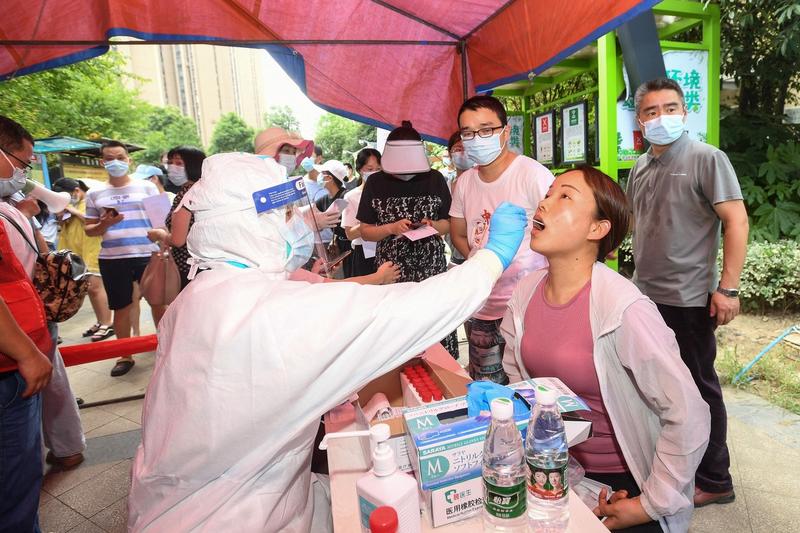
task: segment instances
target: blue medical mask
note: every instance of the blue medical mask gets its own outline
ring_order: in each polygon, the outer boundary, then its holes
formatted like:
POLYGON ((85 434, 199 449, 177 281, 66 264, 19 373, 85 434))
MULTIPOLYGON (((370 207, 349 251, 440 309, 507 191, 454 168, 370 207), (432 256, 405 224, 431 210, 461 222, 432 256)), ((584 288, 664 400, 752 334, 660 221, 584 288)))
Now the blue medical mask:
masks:
POLYGON ((360 173, 362 180, 366 181, 368 177, 378 172, 379 171, 367 171, 369 172, 364 172, 360 173))
POLYGON ((28 169, 26 168, 22 169, 14 166, 4 151, 0 150, 0 152, 13 169, 11 177, 7 178, 0 178, 0 197, 4 198, 12 195, 22 190, 27 183, 28 175, 28 169))
POLYGON ((653 119, 643 123, 643 135, 651 144, 660 145, 668 145, 676 141, 682 134, 685 128, 684 119, 684 115, 662 115, 653 119))
POLYGON ((471 168, 473 164, 466 152, 461 151, 459 152, 454 152, 451 157, 453 162, 455 166, 458 170, 465 170, 471 168))
POLYGON ((284 267, 287 272, 294 272, 306 264, 311 257, 314 249, 314 234, 305 223, 299 213, 294 213, 285 226, 280 228, 279 232, 286 242, 287 258, 284 267))
POLYGON ((118 160, 113 160, 104 163, 104 166, 110 176, 115 177, 120 177, 125 176, 128 172, 129 168, 129 164, 126 162, 118 160))
POLYGON ((496 160, 502 152, 503 146, 500 139, 503 129, 489 137, 485 138, 477 135, 472 139, 462 141, 466 153, 469 159, 481 166, 485 166, 490 164, 496 160))

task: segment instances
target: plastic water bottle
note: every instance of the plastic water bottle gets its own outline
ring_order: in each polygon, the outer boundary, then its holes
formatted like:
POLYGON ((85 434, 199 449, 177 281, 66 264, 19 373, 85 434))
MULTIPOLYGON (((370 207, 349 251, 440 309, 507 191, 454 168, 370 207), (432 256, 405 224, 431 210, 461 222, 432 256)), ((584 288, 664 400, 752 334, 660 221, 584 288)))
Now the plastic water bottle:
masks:
POLYGON ((569 522, 568 481, 567 475, 568 449, 564 424, 556 404, 556 392, 551 390, 537 391, 535 408, 529 422, 525 446, 526 459, 530 474, 528 482, 528 516, 533 530, 542 533, 559 533, 566 530, 569 522))
POLYGON ((491 403, 492 420, 484 444, 482 473, 484 488, 484 502, 483 519, 485 531, 508 532, 525 532, 527 527, 526 506, 526 471, 524 450, 521 435, 515 423, 513 415, 514 410, 512 400, 505 398, 496 398, 491 403))

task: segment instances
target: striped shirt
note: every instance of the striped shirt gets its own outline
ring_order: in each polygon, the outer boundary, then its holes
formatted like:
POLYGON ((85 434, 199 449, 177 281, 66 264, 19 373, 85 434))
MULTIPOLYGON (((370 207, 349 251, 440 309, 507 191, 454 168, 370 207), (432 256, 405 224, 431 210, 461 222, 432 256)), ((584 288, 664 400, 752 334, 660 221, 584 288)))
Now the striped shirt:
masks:
POLYGON ((104 208, 113 208, 125 217, 121 222, 108 227, 102 238, 100 258, 111 259, 138 257, 149 257, 153 251, 157 251, 158 247, 147 238, 147 231, 152 227, 142 205, 142 199, 158 194, 158 189, 149 181, 137 180, 121 187, 110 186, 103 188, 89 191, 86 196, 86 214, 87 224, 95 223, 100 218, 104 208))

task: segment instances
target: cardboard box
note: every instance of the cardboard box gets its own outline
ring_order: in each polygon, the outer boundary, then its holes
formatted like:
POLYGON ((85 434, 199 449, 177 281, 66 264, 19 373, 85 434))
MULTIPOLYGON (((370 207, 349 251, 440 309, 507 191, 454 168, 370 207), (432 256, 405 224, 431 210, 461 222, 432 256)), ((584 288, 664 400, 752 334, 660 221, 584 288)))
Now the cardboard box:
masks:
MULTIPOLYGON (((481 509, 470 504, 482 496, 481 474, 483 445, 491 417, 485 414, 475 417, 467 417, 467 402, 464 396, 404 410, 404 419, 407 432, 407 450, 421 490, 435 527, 465 518, 481 509), (460 495, 464 501, 456 505, 452 495, 460 495)), ((579 410, 588 410, 588 406, 559 380, 555 378, 538 378, 510 385, 524 397, 532 400, 536 387, 558 390, 558 405, 564 416, 569 446, 582 442, 591 436, 591 422, 567 414, 579 410)), ((517 426, 525 438, 529 414, 515 416, 517 426)))
MULTIPOLYGON (((409 361, 400 367, 385 374, 370 382, 358 391, 358 400, 356 404, 356 421, 359 427, 366 428, 377 423, 386 423, 390 427, 391 437, 387 443, 393 448, 399 469, 411 473, 412 469, 405 436, 405 427, 402 415, 386 420, 379 420, 367 421, 363 408, 376 393, 384 393, 391 406, 399 409, 404 407, 400 375, 405 367, 421 364, 425 367, 432 379, 439 387, 445 398, 453 398, 466 395, 467 385, 472 380, 467 377, 456 374, 437 365, 420 358, 416 358, 409 361)), ((368 439, 362 439, 367 457, 372 457, 368 439)))

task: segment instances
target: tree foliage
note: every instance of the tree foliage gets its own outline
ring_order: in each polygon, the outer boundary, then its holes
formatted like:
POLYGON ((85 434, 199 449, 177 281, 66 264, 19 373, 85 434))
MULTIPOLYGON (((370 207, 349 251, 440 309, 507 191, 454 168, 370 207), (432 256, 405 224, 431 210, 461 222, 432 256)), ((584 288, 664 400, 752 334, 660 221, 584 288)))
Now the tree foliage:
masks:
POLYGON ((739 88, 739 111, 743 114, 761 114, 779 117, 783 116, 785 104, 797 102, 800 88, 800 70, 797 66, 800 62, 800 3, 796 0, 720 0, 722 30, 721 35, 721 67, 724 74, 734 78, 739 88))
POLYGON ((300 123, 294 114, 293 110, 288 106, 271 106, 269 110, 263 116, 265 127, 279 127, 287 131, 296 132, 300 130, 300 123))
POLYGON ((221 116, 214 129, 211 139, 209 149, 209 154, 214 154, 228 152, 253 152, 253 146, 254 132, 241 117, 234 113, 230 112, 221 116))
POLYGON ((755 240, 776 241, 783 238, 800 239, 800 127, 783 124, 765 116, 743 115, 732 110, 726 110, 720 126, 721 138, 721 147, 727 154, 737 173, 750 219, 750 236, 755 240))
POLYGON ((0 111, 24 126, 36 137, 63 135, 79 137, 104 137, 117 138, 135 142, 140 141, 150 106, 139 98, 136 91, 125 87, 123 80, 133 78, 125 69, 125 61, 122 55, 112 51, 102 56, 68 66, 23 76, 0 83, 0 111))
POLYGON ((315 143, 322 148, 325 159, 336 159, 353 164, 353 155, 365 145, 359 141, 369 141, 374 142, 376 138, 376 128, 328 112, 320 117, 317 127, 315 138, 315 143))
POLYGON ((147 148, 132 155, 136 162, 158 162, 162 154, 170 149, 179 145, 185 145, 202 148, 202 144, 197 131, 197 127, 194 120, 181 114, 177 107, 152 107, 146 118, 145 130, 141 139, 141 144, 147 148))

